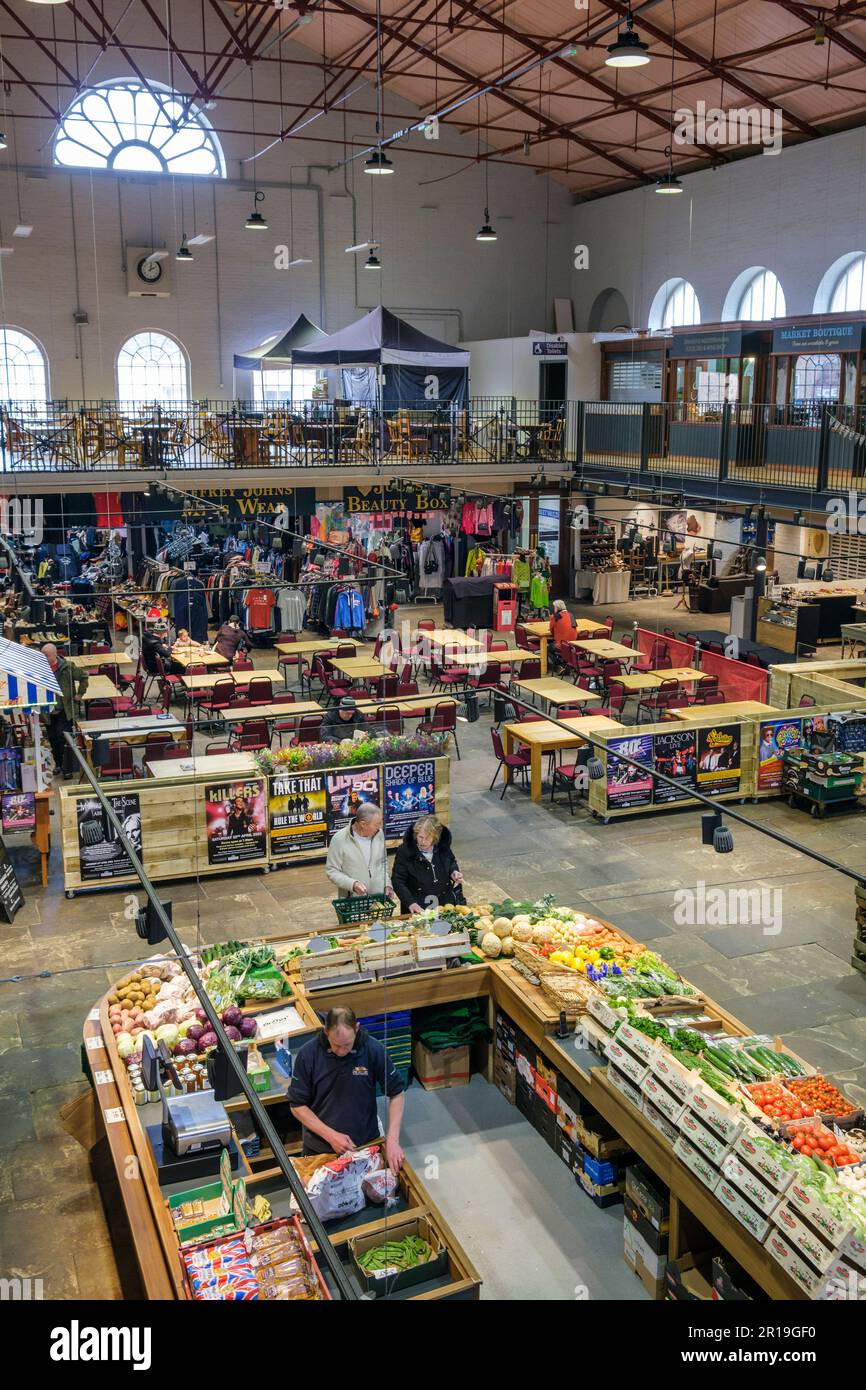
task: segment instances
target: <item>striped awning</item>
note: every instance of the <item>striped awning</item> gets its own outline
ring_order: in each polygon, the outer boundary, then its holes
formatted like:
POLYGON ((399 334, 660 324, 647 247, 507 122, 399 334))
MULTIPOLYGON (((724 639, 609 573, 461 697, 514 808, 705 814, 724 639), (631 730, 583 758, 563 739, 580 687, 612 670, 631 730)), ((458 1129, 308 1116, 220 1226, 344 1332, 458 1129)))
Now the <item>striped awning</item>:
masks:
POLYGON ((51 707, 61 694, 58 682, 42 652, 4 639, 0 639, 0 712, 7 713, 13 710, 29 712, 35 709, 51 707))

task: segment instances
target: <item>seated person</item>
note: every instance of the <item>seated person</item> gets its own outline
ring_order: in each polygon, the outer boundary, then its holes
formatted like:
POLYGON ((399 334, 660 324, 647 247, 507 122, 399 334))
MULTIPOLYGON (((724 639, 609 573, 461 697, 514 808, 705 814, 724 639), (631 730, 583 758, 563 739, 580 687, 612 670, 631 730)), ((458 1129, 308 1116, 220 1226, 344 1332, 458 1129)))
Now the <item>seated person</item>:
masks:
POLYGON ((320 733, 321 741, 337 741, 353 737, 355 729, 367 727, 363 713, 358 709, 355 699, 351 696, 343 696, 337 705, 326 712, 322 721, 320 733))

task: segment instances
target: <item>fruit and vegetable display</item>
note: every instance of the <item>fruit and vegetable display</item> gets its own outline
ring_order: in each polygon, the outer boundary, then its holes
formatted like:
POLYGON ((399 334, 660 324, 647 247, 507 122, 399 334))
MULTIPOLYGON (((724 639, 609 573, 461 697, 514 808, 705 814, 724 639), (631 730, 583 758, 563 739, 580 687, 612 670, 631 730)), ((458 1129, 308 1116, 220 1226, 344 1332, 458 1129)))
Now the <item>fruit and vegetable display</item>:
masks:
POLYGON ((792 1122, 787 1132, 793 1146, 803 1157, 819 1160, 833 1168, 840 1168, 861 1162, 862 1156, 855 1152, 819 1120, 792 1122))
POLYGON ((853 1113, 856 1107, 849 1102, 835 1086, 821 1075, 792 1080, 788 1084, 788 1088, 801 1101, 811 1106, 813 1111, 836 1118, 843 1118, 853 1113))
POLYGON ((232 942, 209 948, 205 953, 209 959, 203 961, 202 973, 207 991, 218 1008, 248 1003, 274 1002, 291 993, 291 986, 277 963, 275 951, 265 944, 248 945, 232 942))
POLYGON ((358 1263, 366 1273, 398 1273, 429 1261, 434 1258, 434 1251, 428 1242, 418 1235, 411 1234, 400 1240, 387 1241, 360 1253, 356 1257, 358 1263))

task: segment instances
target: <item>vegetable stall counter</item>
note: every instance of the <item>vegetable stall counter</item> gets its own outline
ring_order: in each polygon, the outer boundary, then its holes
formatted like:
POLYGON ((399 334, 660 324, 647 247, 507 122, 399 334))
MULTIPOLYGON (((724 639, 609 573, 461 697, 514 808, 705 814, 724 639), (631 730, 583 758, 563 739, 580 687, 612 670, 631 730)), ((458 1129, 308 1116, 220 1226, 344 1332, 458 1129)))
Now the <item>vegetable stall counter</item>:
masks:
MULTIPOLYGON (((319 1026, 316 1014, 337 1003, 353 1007, 359 1016, 394 1013, 444 1003, 487 998, 489 1023, 494 1024, 496 1009, 507 1015, 546 1059, 670 1188, 671 1217, 670 1258, 674 1259, 694 1248, 701 1231, 710 1233, 773 1300, 804 1299, 804 1291, 680 1158, 642 1109, 612 1084, 610 1071, 572 1037, 558 1038, 559 1008, 513 959, 490 959, 482 963, 318 990, 309 997, 295 976, 293 1001, 307 1036, 319 1026)), ((112 1029, 107 995, 90 1014, 84 1029, 86 1055, 94 1081, 97 1125, 108 1143, 146 1296, 154 1298, 186 1297, 179 1266, 177 1244, 143 1122, 151 1106, 136 1105, 112 1029), (132 1158, 142 1179, 133 1183, 122 1180, 132 1158)), ((452 1279, 439 1291, 421 1297, 477 1297, 477 1277, 450 1232, 443 1241, 450 1254, 452 1279)), ((278 1197, 282 1176, 271 1165, 255 1172, 242 1154, 243 1169, 250 1191, 278 1197)), ((735 1017, 703 996, 703 1006, 733 1036, 749 1033, 735 1017)), ((417 1206, 444 1230, 440 1216, 418 1184, 417 1206)), ((228 1104, 233 1123, 247 1107, 243 1098, 228 1104)), ((492 1049, 485 1069, 488 1081, 492 1080, 492 1049)), ((638 952, 641 948, 623 932, 618 935, 638 952)), ((273 1094, 263 1099, 269 1104, 282 1098, 273 1094)), ((580 1221, 580 1205, 575 1206, 575 1220, 580 1221)))

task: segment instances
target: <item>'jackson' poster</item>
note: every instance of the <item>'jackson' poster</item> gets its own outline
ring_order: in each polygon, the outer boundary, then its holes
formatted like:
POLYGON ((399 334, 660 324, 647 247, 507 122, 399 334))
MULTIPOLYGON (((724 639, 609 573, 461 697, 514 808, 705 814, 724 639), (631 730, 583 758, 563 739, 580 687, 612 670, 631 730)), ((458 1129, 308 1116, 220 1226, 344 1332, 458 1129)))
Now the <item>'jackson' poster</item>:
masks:
POLYGON ((697 731, 697 756, 698 760, 697 779, 698 789, 709 795, 738 790, 740 781, 740 725, 729 725, 722 728, 702 728, 697 731))
POLYGON ((653 790, 653 780, 651 772, 645 772, 629 765, 615 755, 619 753, 644 764, 652 769, 653 743, 651 734, 636 737, 612 739, 607 742, 607 800, 609 809, 651 805, 653 790))
MULTIPOLYGON (((133 876, 135 871, 124 846, 96 797, 79 797, 76 804, 79 851, 80 876, 83 882, 133 876)), ((142 850, 142 833, 139 794, 131 793, 112 795, 107 798, 134 850, 141 858, 142 850)))
POLYGON ((206 827, 209 865, 219 865, 261 859, 266 855, 267 814, 265 801, 264 782, 260 779, 227 782, 205 787, 206 827))
POLYGON ((362 804, 369 803, 379 804, 380 792, 379 767, 374 766, 361 769, 343 770, 327 774, 327 792, 331 834, 347 825, 362 804))
POLYGON ((757 785, 758 790, 778 788, 781 784, 783 766, 782 755, 784 750, 799 747, 801 738, 801 719, 789 719, 761 722, 759 729, 759 743, 757 785))
POLYGON ((324 850, 327 846, 327 798, 324 773, 309 773, 298 775, 273 775, 270 781, 269 798, 270 845, 272 856, 284 856, 306 851, 324 850))
POLYGON ((687 798, 694 789, 696 773, 696 742, 694 729, 679 728, 669 733, 656 734, 653 741, 654 745, 655 767, 658 772, 676 780, 679 785, 675 788, 657 780, 654 791, 655 803, 669 803, 687 798))
POLYGON ((402 837, 410 826, 422 816, 435 813, 435 763, 431 760, 384 765, 384 828, 386 838, 402 837))

